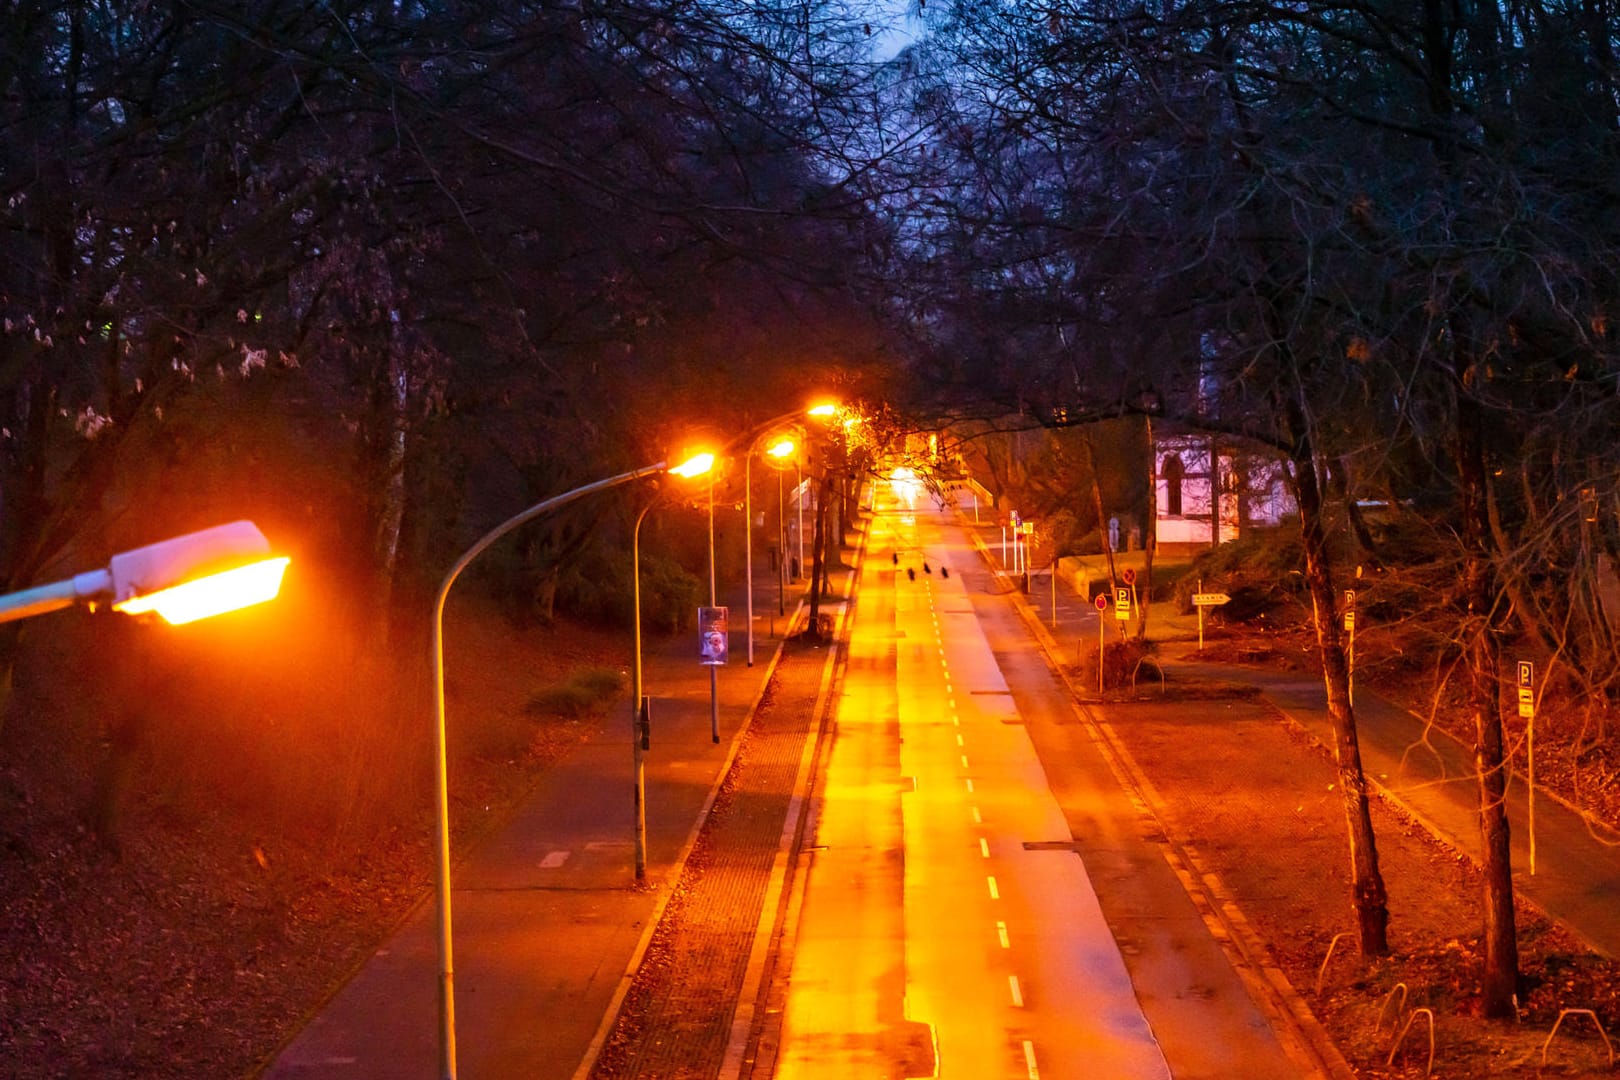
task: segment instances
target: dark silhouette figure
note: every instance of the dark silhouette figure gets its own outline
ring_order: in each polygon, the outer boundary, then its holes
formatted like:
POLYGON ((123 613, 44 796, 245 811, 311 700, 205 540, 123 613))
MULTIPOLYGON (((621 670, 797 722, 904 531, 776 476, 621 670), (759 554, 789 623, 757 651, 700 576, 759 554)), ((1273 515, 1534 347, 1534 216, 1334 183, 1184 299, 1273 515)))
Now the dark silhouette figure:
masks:
POLYGON ((930 564, 925 560, 923 566, 925 573, 931 574, 932 573, 930 564))
POLYGON ((898 553, 896 552, 892 554, 892 564, 898 566, 898 553))
POLYGON ((906 571, 909 580, 914 581, 915 579, 915 569, 908 567, 906 571))
POLYGON ((942 566, 941 571, 943 578, 949 578, 949 572, 947 567, 942 566))

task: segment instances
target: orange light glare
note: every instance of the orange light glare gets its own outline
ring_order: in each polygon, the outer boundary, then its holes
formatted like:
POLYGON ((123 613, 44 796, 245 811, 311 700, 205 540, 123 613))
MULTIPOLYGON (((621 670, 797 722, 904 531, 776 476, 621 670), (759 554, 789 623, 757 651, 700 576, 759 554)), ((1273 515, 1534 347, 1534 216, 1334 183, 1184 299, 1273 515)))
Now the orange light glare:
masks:
POLYGON ((715 454, 705 452, 695 455, 684 462, 668 470, 672 474, 685 478, 692 478, 709 472, 713 467, 715 460, 715 454))
POLYGON ((790 439, 783 439, 767 449, 767 455, 780 459, 791 457, 796 449, 795 443, 790 439))
POLYGON ((822 403, 808 409, 806 415, 817 417, 830 417, 836 415, 838 408, 837 403, 822 403))
POLYGON ((238 567, 147 594, 136 596, 115 605, 113 609, 131 616, 155 612, 172 625, 181 625, 268 601, 278 594, 289 557, 277 557, 238 567))

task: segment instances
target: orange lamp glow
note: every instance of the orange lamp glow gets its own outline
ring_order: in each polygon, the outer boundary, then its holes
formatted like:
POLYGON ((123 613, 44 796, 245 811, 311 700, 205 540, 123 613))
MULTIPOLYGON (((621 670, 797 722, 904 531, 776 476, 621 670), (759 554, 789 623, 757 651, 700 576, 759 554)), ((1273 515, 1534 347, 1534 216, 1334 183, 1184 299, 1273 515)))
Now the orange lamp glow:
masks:
POLYGON ((827 403, 822 403, 812 407, 806 411, 806 415, 819 418, 824 417, 831 417, 837 414, 838 408, 838 404, 829 402, 827 403))
POLYGON ((796 449, 796 445, 792 439, 783 439, 766 449, 766 453, 770 456, 780 459, 784 459, 792 456, 796 449))
POLYGON ((668 470, 672 474, 685 478, 692 478, 709 472, 714 465, 715 457, 714 453, 704 452, 693 456, 686 461, 668 470))
POLYGON ((114 610, 131 615, 138 615, 154 612, 172 625, 180 625, 265 602, 277 597, 288 562, 288 557, 275 557, 205 576, 148 594, 136 596, 113 605, 114 610))

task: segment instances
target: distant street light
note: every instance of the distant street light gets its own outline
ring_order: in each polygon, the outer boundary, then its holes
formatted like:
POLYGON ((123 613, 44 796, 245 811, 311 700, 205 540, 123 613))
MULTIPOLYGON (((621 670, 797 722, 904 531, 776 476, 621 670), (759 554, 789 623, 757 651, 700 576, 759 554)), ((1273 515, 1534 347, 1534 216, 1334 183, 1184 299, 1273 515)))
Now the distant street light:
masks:
POLYGON ((86 572, 62 581, 0 596, 0 622, 8 622, 56 611, 80 603, 94 608, 103 604, 130 616, 155 613, 172 625, 181 625, 263 602, 277 596, 289 558, 270 556, 270 543, 251 521, 241 520, 167 540, 113 556, 106 568, 86 572))
MULTIPOLYGON (((754 625, 751 533, 752 523, 751 484, 751 463, 755 447, 752 443, 745 453, 745 560, 747 636, 747 664, 751 667, 754 663, 754 625)), ((796 444, 792 439, 783 437, 774 442, 765 452, 771 458, 783 464, 772 467, 781 469, 796 450, 796 444)))
POLYGON ((576 488, 543 501, 505 521, 483 536, 456 561, 443 581, 436 596, 432 629, 432 660, 434 673, 437 824, 436 885, 438 915, 440 1072, 443 1080, 455 1080, 456 1070, 450 884, 449 810, 442 622, 449 589, 469 563, 503 535, 541 515, 582 496, 614 487, 634 480, 667 472, 684 477, 698 476, 713 466, 713 454, 701 454, 673 468, 661 462, 576 488))

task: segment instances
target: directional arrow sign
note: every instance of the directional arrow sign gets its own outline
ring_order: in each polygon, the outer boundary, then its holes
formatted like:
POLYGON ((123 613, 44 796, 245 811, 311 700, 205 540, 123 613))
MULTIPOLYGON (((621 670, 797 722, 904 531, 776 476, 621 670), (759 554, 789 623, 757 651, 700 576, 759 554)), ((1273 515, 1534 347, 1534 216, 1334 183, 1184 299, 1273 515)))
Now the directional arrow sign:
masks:
POLYGON ((1228 594, 1220 593, 1195 593, 1192 598, 1193 606, 1202 607, 1225 605, 1231 598, 1228 594))

